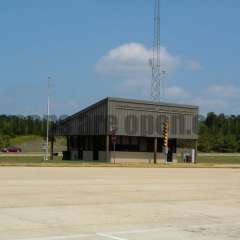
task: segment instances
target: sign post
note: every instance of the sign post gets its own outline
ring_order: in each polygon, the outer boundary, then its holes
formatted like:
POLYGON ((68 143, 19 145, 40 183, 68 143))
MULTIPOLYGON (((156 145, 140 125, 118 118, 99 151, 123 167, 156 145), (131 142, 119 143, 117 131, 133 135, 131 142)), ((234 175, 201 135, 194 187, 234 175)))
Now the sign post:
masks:
POLYGON ((47 148, 48 148, 46 143, 45 141, 42 145, 43 155, 43 160, 46 161, 47 161, 47 156, 48 152, 47 154, 47 148))

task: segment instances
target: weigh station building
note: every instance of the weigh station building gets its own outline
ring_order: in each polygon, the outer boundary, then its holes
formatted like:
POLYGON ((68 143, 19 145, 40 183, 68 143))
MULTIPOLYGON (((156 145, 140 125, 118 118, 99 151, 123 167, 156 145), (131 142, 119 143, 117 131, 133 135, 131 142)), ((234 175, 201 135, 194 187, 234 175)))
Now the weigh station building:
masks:
POLYGON ((165 161, 172 162, 176 162, 177 140, 187 140, 193 143, 195 150, 195 157, 196 159, 198 135, 198 112, 199 110, 197 106, 163 103, 158 103, 149 101, 135 100, 108 97, 65 119, 56 123, 52 129, 51 134, 51 153, 53 157, 54 136, 65 136, 67 139, 67 151, 63 152, 63 160, 70 160, 94 161, 105 162, 148 162, 146 163, 156 162, 160 163, 165 161), (164 144, 167 144, 168 151, 165 150, 164 144))

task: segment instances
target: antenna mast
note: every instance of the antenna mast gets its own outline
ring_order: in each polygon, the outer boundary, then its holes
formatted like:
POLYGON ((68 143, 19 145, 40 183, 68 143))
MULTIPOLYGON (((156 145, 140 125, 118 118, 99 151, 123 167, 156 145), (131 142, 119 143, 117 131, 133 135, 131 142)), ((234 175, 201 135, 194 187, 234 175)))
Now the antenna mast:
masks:
POLYGON ((158 102, 160 101, 161 93, 161 72, 160 53, 160 0, 155 0, 155 7, 154 26, 154 34, 153 53, 153 57, 151 62, 152 70, 152 75, 151 94, 152 100, 158 102))

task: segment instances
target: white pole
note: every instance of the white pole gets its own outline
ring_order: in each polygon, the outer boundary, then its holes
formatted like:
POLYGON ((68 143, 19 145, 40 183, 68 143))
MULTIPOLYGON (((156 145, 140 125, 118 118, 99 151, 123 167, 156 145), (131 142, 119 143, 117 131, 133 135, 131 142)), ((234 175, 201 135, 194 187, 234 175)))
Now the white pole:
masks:
POLYGON ((48 77, 48 94, 47 109, 47 126, 46 141, 46 153, 45 160, 48 161, 49 149, 49 125, 50 109, 50 83, 51 79, 52 78, 48 77))
POLYGON ((168 147, 169 146, 165 147, 165 164, 168 164, 168 151, 169 151, 168 147))
POLYGON ((195 163, 196 159, 195 158, 195 149, 192 149, 192 163, 195 163))

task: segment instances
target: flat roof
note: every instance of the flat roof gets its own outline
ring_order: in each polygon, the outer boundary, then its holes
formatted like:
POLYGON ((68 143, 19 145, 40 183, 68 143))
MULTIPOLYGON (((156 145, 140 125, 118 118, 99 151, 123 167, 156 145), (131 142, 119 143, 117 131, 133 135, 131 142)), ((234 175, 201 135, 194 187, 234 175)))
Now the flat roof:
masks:
POLYGON ((167 106, 174 107, 179 107, 193 109, 199 109, 199 107, 194 105, 180 104, 174 103, 162 102, 158 102, 147 100, 128 99, 124 98, 108 97, 107 96, 106 100, 118 102, 131 103, 143 104, 150 105, 160 106, 164 106, 169 107, 167 106))
POLYGON ((198 106, 182 104, 171 103, 163 102, 158 102, 147 100, 128 99, 126 98, 108 97, 106 97, 84 108, 78 112, 70 116, 63 120, 64 122, 69 120, 77 116, 82 113, 92 109, 99 104, 110 101, 111 102, 127 103, 140 104, 157 106, 172 107, 181 108, 185 108, 189 109, 198 110, 199 108, 198 106))

